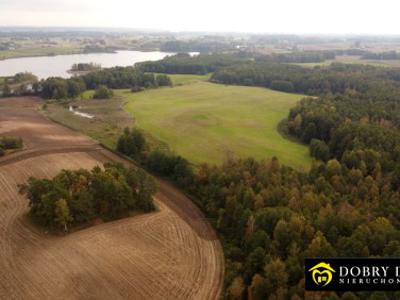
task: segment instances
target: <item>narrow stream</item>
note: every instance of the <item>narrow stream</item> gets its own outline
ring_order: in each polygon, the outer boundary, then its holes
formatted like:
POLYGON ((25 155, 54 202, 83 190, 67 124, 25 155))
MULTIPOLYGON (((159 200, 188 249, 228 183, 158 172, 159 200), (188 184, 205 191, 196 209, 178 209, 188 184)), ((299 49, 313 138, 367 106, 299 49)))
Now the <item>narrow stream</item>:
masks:
POLYGON ((91 115, 86 113, 80 112, 74 109, 73 106, 69 106, 69 111, 76 115, 86 118, 93 119, 94 117, 94 115, 91 115))

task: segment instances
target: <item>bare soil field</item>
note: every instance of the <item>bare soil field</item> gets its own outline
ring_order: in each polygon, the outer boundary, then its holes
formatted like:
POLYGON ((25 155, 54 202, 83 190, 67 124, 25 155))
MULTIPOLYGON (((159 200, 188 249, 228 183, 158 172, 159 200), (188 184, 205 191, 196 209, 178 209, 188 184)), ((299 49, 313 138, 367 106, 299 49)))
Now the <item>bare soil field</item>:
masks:
POLYGON ((0 158, 0 299, 218 299, 222 286, 224 262, 221 246, 213 230, 197 207, 186 197, 167 182, 159 180, 160 190, 156 196, 157 212, 146 214, 98 225, 63 236, 51 235, 32 225, 27 219, 28 201, 18 193, 17 185, 24 182, 31 176, 43 178, 54 176, 62 169, 90 168, 107 161, 124 161, 119 157, 102 148, 94 141, 80 134, 47 120, 36 111, 39 106, 38 100, 33 98, 11 98, 0 100, 0 135, 21 136, 25 143, 25 150, 0 158))

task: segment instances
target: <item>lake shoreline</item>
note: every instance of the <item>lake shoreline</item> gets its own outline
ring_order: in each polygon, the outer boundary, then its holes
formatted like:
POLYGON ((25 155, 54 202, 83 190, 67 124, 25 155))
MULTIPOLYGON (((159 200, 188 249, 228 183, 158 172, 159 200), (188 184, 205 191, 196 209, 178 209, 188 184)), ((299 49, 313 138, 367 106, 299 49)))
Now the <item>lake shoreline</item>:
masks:
MULTIPOLYGON (((141 49, 131 48, 125 49, 127 48, 122 48, 120 49, 116 49, 112 51, 90 51, 86 52, 82 51, 74 51, 71 49, 72 51, 70 52, 51 54, 40 54, 34 55, 36 54, 28 55, 21 55, 9 57, 1 57, 0 55, 0 62, 14 59, 25 58, 49 57, 65 56, 65 55, 96 54, 96 53, 101 54, 116 53, 119 51, 132 51, 145 52, 143 53, 150 52, 162 52, 169 53, 169 55, 173 55, 177 52, 161 51, 161 50, 157 48, 151 49, 141 49)), ((79 50, 78 48, 75 50, 79 50)))
POLYGON ((102 66, 102 68, 109 68, 119 66, 124 67, 129 66, 133 66, 138 62, 159 60, 174 53, 155 51, 115 50, 117 51, 109 52, 78 53, 57 55, 29 56, 0 60, 0 77, 4 77, 13 76, 18 73, 27 72, 34 74, 40 79, 45 79, 49 77, 56 77, 69 78, 74 75, 70 72, 69 72, 74 64, 81 63, 94 63, 102 66))

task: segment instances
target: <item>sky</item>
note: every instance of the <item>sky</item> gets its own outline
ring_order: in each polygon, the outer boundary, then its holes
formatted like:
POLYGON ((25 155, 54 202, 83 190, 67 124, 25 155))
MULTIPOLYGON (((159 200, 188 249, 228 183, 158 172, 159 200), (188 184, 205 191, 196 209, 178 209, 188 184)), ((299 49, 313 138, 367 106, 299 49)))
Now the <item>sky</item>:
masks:
POLYGON ((400 1, 392 0, 382 0, 378 1, 366 0, 255 0, 203 0, 197 1, 187 0, 48 0, 0 0, 0 26, 81 27, 104 27, 163 30, 170 31, 243 32, 270 33, 327 34, 400 34, 400 23, 397 15, 400 10, 400 1))

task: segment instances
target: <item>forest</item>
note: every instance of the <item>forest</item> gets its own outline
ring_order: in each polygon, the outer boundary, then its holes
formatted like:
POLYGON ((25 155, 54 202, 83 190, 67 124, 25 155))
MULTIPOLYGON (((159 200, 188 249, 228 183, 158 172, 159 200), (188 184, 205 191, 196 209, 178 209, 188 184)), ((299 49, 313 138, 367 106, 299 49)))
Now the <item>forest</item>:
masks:
MULTIPOLYGON (((228 159, 222 166, 212 166, 205 164, 195 167, 182 158, 172 153, 149 149, 143 136, 139 133, 131 134, 128 129, 121 138, 118 150, 140 161, 146 168, 173 180, 190 195, 206 214, 218 232, 224 247, 226 262, 225 299, 303 299, 308 295, 304 290, 303 258, 308 257, 400 257, 400 107, 398 102, 400 73, 398 69, 381 68, 370 66, 337 64, 310 69, 273 62, 258 63, 248 62, 232 66, 220 67, 212 76, 212 81, 227 84, 254 85, 307 94, 314 97, 306 97, 290 111, 287 122, 287 130, 289 134, 310 145, 310 152, 316 159, 310 171, 304 173, 283 165, 275 158, 263 161, 252 159, 228 159), (128 149, 127 144, 141 146, 128 149)), ((317 293, 312 296, 328 299, 399 299, 400 293, 376 292, 317 293)))

